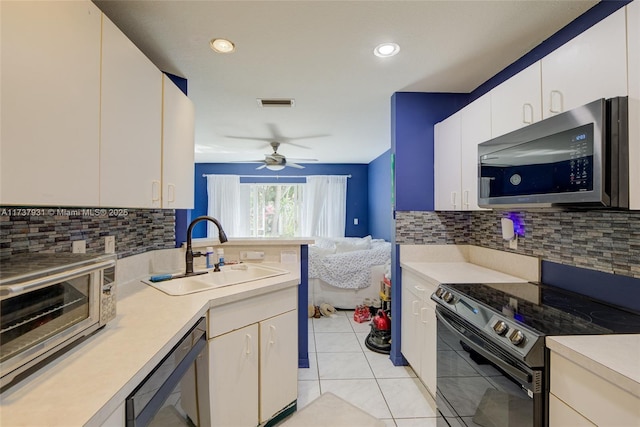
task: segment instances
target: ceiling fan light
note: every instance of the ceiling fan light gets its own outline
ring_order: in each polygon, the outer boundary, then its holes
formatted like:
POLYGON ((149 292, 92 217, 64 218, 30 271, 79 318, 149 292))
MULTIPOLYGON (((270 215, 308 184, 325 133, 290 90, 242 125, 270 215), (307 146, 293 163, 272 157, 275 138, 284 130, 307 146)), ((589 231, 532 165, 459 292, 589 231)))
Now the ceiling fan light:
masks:
POLYGON ((266 168, 273 171, 279 171, 284 169, 286 167, 283 165, 267 165, 266 168))
POLYGON ((234 51, 235 47, 234 43, 229 40, 222 38, 215 38, 210 41, 210 46, 212 50, 218 53, 230 53, 234 51))
POLYGON ((400 46, 395 43, 390 42, 388 43, 383 43, 378 45, 374 50, 374 55, 381 57, 390 57, 395 55, 400 51, 400 46))

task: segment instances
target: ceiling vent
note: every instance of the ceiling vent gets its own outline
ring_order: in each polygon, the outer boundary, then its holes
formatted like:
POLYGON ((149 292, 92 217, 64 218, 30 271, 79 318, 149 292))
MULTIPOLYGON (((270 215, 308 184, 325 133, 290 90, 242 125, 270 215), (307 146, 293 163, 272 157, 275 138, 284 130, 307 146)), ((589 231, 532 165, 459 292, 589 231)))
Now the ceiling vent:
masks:
POLYGON ((295 99, 262 99, 258 98, 257 101, 259 106, 264 108, 271 107, 283 107, 290 108, 295 105, 295 99))

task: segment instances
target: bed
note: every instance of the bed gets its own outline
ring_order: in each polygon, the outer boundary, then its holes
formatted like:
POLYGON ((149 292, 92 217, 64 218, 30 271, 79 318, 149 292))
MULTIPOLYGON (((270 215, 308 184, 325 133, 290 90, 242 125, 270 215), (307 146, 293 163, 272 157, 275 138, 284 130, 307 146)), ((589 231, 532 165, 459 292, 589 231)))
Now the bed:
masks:
POLYGON ((369 236, 362 238, 316 238, 315 244, 309 246, 309 305, 319 305, 326 303, 336 308, 345 309, 353 309, 357 306, 362 304, 365 298, 379 298, 380 284, 384 277, 390 271, 391 244, 381 239, 373 239, 369 236))

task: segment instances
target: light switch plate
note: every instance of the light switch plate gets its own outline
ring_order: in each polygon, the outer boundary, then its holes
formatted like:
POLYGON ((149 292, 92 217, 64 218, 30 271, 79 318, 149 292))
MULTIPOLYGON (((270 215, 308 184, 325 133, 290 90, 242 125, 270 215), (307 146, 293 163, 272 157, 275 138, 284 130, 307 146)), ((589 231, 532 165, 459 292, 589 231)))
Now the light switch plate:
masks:
POLYGON ((105 236, 105 253, 110 254, 116 253, 115 252, 115 236, 105 236))
POLYGON ((84 240, 77 240, 72 242, 72 252, 75 253, 86 253, 86 241, 84 240))

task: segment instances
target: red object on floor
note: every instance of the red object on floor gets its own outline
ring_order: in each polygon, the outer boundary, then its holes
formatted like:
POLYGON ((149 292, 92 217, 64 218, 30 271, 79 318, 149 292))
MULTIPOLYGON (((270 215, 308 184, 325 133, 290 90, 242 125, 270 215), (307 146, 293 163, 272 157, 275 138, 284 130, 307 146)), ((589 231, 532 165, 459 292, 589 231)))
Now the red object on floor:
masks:
POLYGON ((358 323, 363 323, 371 320, 371 315, 369 309, 369 307, 365 306, 357 306, 355 311, 354 314, 354 320, 358 323))

